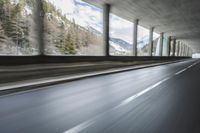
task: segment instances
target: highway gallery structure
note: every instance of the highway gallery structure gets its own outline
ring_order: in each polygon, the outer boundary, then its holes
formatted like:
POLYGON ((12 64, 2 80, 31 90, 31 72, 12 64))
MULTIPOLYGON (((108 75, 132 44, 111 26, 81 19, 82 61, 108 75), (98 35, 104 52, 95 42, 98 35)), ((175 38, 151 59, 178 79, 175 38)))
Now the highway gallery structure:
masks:
POLYGON ((0 0, 0 132, 5 133, 127 133, 200 133, 200 92, 199 88, 200 70, 200 61, 196 59, 199 55, 200 47, 200 7, 200 2, 197 0, 166 0, 0 0))

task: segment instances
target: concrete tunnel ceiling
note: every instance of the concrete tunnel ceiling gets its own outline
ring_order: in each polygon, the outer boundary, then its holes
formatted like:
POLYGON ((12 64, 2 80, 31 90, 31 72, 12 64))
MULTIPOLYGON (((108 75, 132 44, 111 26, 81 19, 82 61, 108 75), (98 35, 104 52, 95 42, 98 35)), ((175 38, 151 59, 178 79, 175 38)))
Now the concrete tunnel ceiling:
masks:
POLYGON ((186 44, 190 45, 193 50, 198 51, 200 52, 200 1, 198 0, 83 0, 91 4, 95 5, 101 8, 103 4, 107 3, 111 5, 111 12, 117 15, 130 21, 132 21, 135 19, 140 19, 139 24, 144 27, 148 28, 152 26, 155 27, 155 32, 159 33, 162 32, 169 36, 174 36, 179 40, 186 44))

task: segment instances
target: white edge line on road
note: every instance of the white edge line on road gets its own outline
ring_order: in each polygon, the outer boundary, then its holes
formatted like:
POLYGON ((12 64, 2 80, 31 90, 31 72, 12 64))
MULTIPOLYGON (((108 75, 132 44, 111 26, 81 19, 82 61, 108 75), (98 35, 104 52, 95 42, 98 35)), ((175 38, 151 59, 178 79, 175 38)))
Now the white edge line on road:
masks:
POLYGON ((174 74, 177 75, 178 75, 184 72, 189 69, 198 64, 196 61, 195 63, 194 63, 191 65, 187 67, 182 70, 181 70, 174 74))
POLYGON ((94 123, 94 121, 93 120, 90 120, 86 121, 82 123, 77 126, 76 125, 73 129, 72 127, 71 129, 64 132, 62 133, 78 133, 83 130, 85 129, 94 123))
POLYGON ((117 106, 119 107, 123 106, 129 103, 139 97, 143 95, 153 89, 161 84, 166 81, 170 79, 171 78, 166 78, 162 80, 153 85, 138 93, 128 98, 121 102, 121 104, 117 106))
POLYGON ((185 69, 181 70, 174 74, 177 75, 178 75, 182 73, 187 70, 187 68, 183 68, 185 69))

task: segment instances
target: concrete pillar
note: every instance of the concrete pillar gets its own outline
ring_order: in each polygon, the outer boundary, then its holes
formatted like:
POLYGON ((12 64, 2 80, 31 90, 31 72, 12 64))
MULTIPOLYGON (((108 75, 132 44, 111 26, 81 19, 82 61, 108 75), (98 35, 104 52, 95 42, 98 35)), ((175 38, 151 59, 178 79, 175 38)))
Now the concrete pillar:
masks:
POLYGON ((149 52, 149 56, 152 56, 153 50, 153 37, 154 27, 151 27, 149 31, 150 32, 149 35, 149 50, 148 48, 149 52))
POLYGON ((159 56, 162 56, 163 54, 163 43, 164 37, 164 33, 160 33, 160 41, 159 52, 159 56))
POLYGON ((37 41, 39 42, 35 42, 39 44, 38 48, 39 50, 39 55, 45 55, 45 45, 47 45, 49 44, 45 44, 44 39, 43 41, 44 37, 43 35, 44 31, 43 32, 44 28, 44 14, 45 14, 43 6, 43 1, 40 0, 35 2, 37 3, 35 11, 37 12, 33 13, 36 15, 34 16, 37 21, 36 22, 37 28, 34 30, 37 31, 37 39, 38 37, 37 41))
POLYGON ((182 51, 181 52, 181 56, 183 56, 184 50, 184 44, 182 43, 181 47, 182 51))
POLYGON ((187 57, 189 57, 189 47, 187 45, 187 57))
POLYGON ((171 36, 169 36, 168 39, 167 48, 168 46, 168 52, 167 50, 168 56, 170 56, 171 50, 171 36))
POLYGON ((184 44, 182 42, 181 47, 181 56, 184 56, 184 44))
POLYGON ((188 57, 190 57, 190 47, 188 47, 188 57))
POLYGON ((186 57, 188 53, 186 52, 188 52, 188 48, 186 44, 185 55, 186 57))
POLYGON ((189 48, 188 56, 191 57, 191 49, 189 48))
POLYGON ((185 45, 185 49, 184 56, 187 56, 187 45, 185 45))
POLYGON ((110 10, 110 5, 108 4, 104 4, 103 9, 103 40, 105 47, 105 52, 106 56, 109 56, 110 49, 109 42, 109 36, 110 22, 110 16, 109 18, 110 10))
POLYGON ((135 20, 134 21, 134 27, 133 31, 134 29, 133 34, 133 56, 137 56, 137 49, 138 35, 138 24, 139 20, 137 19, 135 20))
POLYGON ((193 52, 191 48, 190 49, 190 57, 192 57, 193 52))
POLYGON ((179 49, 179 56, 182 56, 182 42, 180 42, 179 49))
POLYGON ((176 46, 176 39, 173 39, 173 47, 172 56, 175 56, 176 46))
POLYGON ((177 55, 175 56, 180 56, 180 42, 179 40, 176 46, 177 46, 176 50, 177 48, 177 55))
POLYGON ((185 56, 185 44, 183 44, 183 55, 181 56, 185 56))
POLYGON ((190 50, 191 48, 189 46, 188 51, 188 56, 191 57, 190 50))
POLYGON ((185 56, 187 56, 187 45, 185 45, 185 56))
POLYGON ((189 55, 191 58, 192 56, 192 50, 190 48, 189 55))

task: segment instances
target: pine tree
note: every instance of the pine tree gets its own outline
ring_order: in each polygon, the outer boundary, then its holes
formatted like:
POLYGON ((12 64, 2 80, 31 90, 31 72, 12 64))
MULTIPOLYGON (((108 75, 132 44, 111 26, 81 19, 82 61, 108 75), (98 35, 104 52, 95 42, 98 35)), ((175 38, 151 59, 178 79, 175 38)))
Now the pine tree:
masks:
POLYGON ((4 9, 4 1, 0 0, 0 21, 4 20, 3 19, 4 13, 3 7, 4 9))
POLYGON ((4 31, 1 25, 1 22, 0 24, 0 43, 1 43, 5 42, 5 38, 6 39, 4 35, 4 31))
POLYGON ((63 45, 60 47, 62 48, 60 48, 62 53, 67 54, 73 55, 76 54, 75 46, 73 42, 70 34, 67 34, 64 39, 63 45))

